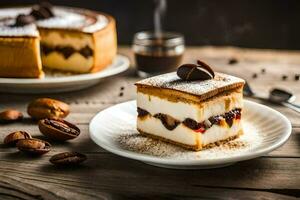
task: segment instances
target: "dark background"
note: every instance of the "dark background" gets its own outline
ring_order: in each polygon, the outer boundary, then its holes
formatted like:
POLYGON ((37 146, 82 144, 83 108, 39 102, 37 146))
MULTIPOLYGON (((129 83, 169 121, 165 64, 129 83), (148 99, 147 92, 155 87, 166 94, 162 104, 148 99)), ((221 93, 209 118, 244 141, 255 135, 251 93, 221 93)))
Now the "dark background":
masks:
MULTIPOLYGON (((184 34, 187 45, 229 45, 254 48, 296 49, 300 49, 300 0, 204 0, 168 0, 168 7, 164 23, 164 30, 180 32, 184 34)), ((153 14, 154 4, 152 0, 54 0, 50 0, 52 4, 80 7, 106 12, 114 16, 117 21, 119 44, 131 44, 133 33, 143 30, 153 29, 153 14)), ((4 7, 16 5, 23 5, 37 3, 37 0, 0 0, 0 6, 4 7)))

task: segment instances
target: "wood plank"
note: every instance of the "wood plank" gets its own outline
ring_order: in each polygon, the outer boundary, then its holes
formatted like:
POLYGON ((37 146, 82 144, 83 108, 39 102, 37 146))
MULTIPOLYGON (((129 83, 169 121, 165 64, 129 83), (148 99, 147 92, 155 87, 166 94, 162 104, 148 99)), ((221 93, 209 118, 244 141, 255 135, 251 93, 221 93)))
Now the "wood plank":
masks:
POLYGON ((275 190, 294 196, 299 194, 300 159, 290 158, 261 158, 243 162, 225 168, 205 170, 173 170, 154 167, 144 164, 140 162, 126 159, 110 154, 88 154, 88 160, 84 166, 69 169, 57 168, 48 163, 49 155, 46 155, 41 158, 33 158, 25 157, 21 154, 13 154, 5 156, 1 156, 0 164, 0 176, 4 175, 9 177, 18 178, 22 183, 23 180, 34 181, 50 185, 68 186, 76 188, 90 189, 100 191, 106 190, 113 191, 119 191, 133 193, 137 193, 140 191, 146 191, 150 193, 164 194, 180 192, 182 194, 190 194, 187 192, 193 189, 197 193, 199 187, 207 187, 230 188, 258 190, 270 191, 275 190))
POLYGON ((282 192, 282 190, 248 190, 227 188, 207 187, 196 186, 190 187, 182 186, 178 188, 169 188, 170 192, 166 191, 163 193, 158 193, 158 191, 139 190, 131 191, 119 191, 121 190, 114 191, 107 189, 99 190, 87 188, 83 188, 80 186, 72 186, 57 184, 52 184, 50 189, 48 183, 35 180, 28 180, 21 178, 4 176, 0 177, 0 199, 19 199, 21 198, 26 200, 39 199, 49 200, 52 199, 72 199, 76 200, 87 199, 116 199, 116 200, 120 199, 124 200, 128 199, 132 200, 145 199, 186 199, 208 199, 206 198, 219 199, 230 198, 237 199, 264 199, 268 200, 281 199, 285 199, 292 200, 298 198, 284 194, 278 194, 278 192, 282 192), (51 192, 48 190, 51 189, 51 192))

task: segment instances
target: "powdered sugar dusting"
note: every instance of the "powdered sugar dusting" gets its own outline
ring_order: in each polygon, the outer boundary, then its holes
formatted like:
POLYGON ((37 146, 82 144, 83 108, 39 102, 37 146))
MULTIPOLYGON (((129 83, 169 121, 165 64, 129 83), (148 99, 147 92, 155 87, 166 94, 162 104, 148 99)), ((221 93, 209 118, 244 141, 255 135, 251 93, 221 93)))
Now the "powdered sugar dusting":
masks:
MULTIPOLYGON (((237 84, 240 85, 244 84, 244 80, 233 76, 221 73, 215 72, 215 78, 213 79, 202 81, 184 81, 179 78, 175 72, 170 73, 164 74, 142 80, 136 83, 138 85, 145 85, 162 88, 171 89, 184 92, 195 95, 203 95, 213 91, 217 92, 216 88, 220 92, 224 91, 228 89, 232 89, 236 87, 237 84)), ((211 92, 211 96, 214 96, 215 94, 211 92)))
POLYGON ((187 150, 178 146, 174 145, 158 140, 147 137, 140 134, 135 130, 135 127, 127 127, 126 131, 114 138, 119 145, 121 148, 143 154, 160 157, 166 158, 191 160, 190 159, 196 160, 199 159, 209 159, 222 158, 226 157, 240 154, 244 152, 251 151, 260 145, 262 141, 262 138, 254 126, 248 123, 244 123, 244 135, 243 135, 236 139, 212 148, 196 152, 195 151, 187 150))
POLYGON ((95 14, 95 13, 87 10, 68 8, 61 7, 57 7, 53 10, 54 12, 55 17, 50 18, 45 20, 41 20, 37 22, 38 27, 49 28, 54 28, 75 29, 79 29, 85 32, 91 33, 99 30, 105 27, 108 23, 108 21, 106 17, 102 15, 95 14))
POLYGON ((96 22, 92 24, 91 25, 84 28, 83 31, 86 32, 90 32, 90 33, 94 32, 103 28, 108 24, 108 20, 105 16, 101 15, 98 15, 97 18, 96 22))
POLYGON ((36 23, 39 27, 48 28, 72 28, 70 27, 76 28, 80 28, 86 25, 85 19, 87 19, 83 15, 72 12, 68 11, 70 10, 65 10, 57 8, 53 10, 54 13, 54 17, 48 18, 50 19, 40 20, 36 23))
POLYGON ((38 37, 39 35, 38 30, 37 30, 35 25, 33 24, 28 25, 19 27, 3 26, 0 25, 0 35, 3 36, 8 36, 12 37, 12 36, 16 37, 21 36, 25 36, 38 37))
POLYGON ((28 14, 30 13, 30 9, 29 7, 26 7, 22 8, 6 8, 0 9, 0 19, 7 18, 15 18, 17 15, 22 14, 28 14))
POLYGON ((13 26, 11 25, 15 24, 15 19, 18 14, 28 14, 29 12, 29 10, 25 8, 21 8, 19 9, 0 9, 0 36, 7 36, 11 37, 16 36, 16 37, 21 36, 27 36, 38 37, 39 35, 38 31, 35 25, 34 24, 30 24, 25 26, 13 26))
POLYGON ((109 19, 105 16, 92 11, 81 9, 76 8, 58 7, 54 7, 53 10, 55 17, 47 19, 37 21, 36 24, 37 25, 33 24, 25 26, 16 27, 10 26, 15 23, 15 18, 20 14, 29 14, 31 10, 31 7, 26 7, 22 8, 10 8, 0 9, 0 36, 39 36, 38 32, 37 27, 46 28, 68 29, 73 30, 80 30, 87 33, 92 33, 100 30, 107 26, 109 19))

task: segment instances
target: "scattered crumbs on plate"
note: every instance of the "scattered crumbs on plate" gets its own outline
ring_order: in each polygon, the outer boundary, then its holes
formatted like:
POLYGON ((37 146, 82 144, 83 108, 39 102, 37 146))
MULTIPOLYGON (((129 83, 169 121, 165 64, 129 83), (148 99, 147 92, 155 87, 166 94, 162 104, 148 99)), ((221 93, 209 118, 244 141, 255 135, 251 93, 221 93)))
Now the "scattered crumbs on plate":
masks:
POLYGON ((282 75, 281 79, 282 77, 282 80, 286 81, 284 80, 287 80, 288 76, 286 75, 282 75))
POLYGON ((253 79, 257 78, 258 74, 257 76, 257 73, 253 73, 252 76, 253 79))
POLYGON ((229 65, 233 65, 238 63, 240 61, 236 58, 233 57, 229 59, 228 62, 229 65))
POLYGON ((138 133, 133 129, 130 131, 126 131, 122 134, 115 137, 121 148, 139 153, 144 154, 160 157, 168 158, 185 159, 211 159, 231 156, 232 155, 236 155, 246 151, 249 151, 253 148, 257 147, 261 143, 262 139, 254 127, 253 127, 248 124, 244 124, 245 134, 236 139, 220 145, 211 148, 196 152, 197 151, 187 150, 178 146, 144 136, 138 133))

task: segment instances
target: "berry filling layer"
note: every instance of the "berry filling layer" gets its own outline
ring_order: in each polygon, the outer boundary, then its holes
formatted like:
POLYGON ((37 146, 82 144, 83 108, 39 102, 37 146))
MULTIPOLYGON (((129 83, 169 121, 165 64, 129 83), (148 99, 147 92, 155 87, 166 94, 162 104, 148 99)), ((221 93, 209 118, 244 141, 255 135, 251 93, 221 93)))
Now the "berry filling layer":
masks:
MULTIPOLYGON (((203 133, 214 125, 231 127, 233 124, 233 120, 237 120, 241 119, 241 110, 240 108, 236 108, 232 110, 221 115, 219 115, 213 116, 202 122, 198 122, 190 118, 186 118, 185 120, 181 121, 178 120, 168 115, 160 113, 153 115, 153 117, 159 119, 166 129, 170 130, 174 130, 179 124, 182 124, 187 127, 195 131, 196 132, 203 133)), ((141 108, 137 108, 138 116, 140 118, 145 117, 148 115, 152 116, 149 112, 141 108)))

